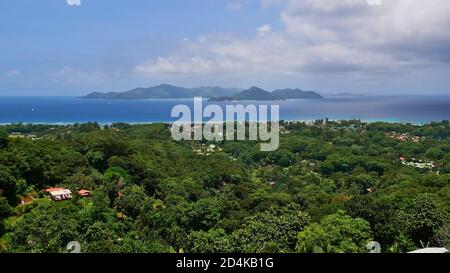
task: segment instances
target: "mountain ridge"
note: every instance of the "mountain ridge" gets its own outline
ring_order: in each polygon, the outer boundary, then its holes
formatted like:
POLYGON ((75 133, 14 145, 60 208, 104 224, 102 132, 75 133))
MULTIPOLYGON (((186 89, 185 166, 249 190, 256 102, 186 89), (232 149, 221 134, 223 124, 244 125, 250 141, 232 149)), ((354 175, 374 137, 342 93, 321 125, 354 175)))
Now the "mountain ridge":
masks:
POLYGON ((217 86, 211 87, 205 86, 201 87, 189 88, 181 87, 168 84, 161 84, 156 86, 146 88, 142 87, 138 87, 124 92, 93 92, 81 97, 84 99, 118 99, 129 100, 152 99, 179 99, 192 98, 198 96, 208 98, 212 101, 243 100, 275 100, 298 99, 323 99, 323 97, 314 91, 304 91, 300 89, 278 89, 272 92, 259 88, 254 86, 248 89, 243 90, 235 88, 225 88, 217 86))
POLYGON ((325 99, 321 95, 313 91, 305 91, 297 88, 295 89, 278 89, 272 92, 267 91, 263 89, 256 87, 251 87, 251 88, 244 90, 233 96, 217 97, 210 98, 210 101, 230 101, 237 100, 235 101, 248 100, 271 101, 279 100, 298 99, 325 99))
POLYGON ((81 97, 84 99, 122 99, 126 100, 153 99, 174 99, 191 98, 197 96, 203 96, 207 97, 233 95, 239 92, 240 89, 233 88, 211 87, 204 87, 188 88, 176 86, 168 84, 161 84, 156 86, 146 88, 144 87, 139 87, 123 92, 93 92, 81 97))

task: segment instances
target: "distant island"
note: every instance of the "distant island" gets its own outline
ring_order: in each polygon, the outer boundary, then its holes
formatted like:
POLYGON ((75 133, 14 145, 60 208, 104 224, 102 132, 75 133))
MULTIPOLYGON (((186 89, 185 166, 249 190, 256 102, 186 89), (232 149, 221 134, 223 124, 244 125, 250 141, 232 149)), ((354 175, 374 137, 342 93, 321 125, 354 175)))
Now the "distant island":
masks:
POLYGON ((152 99, 174 99, 191 98, 197 96, 209 97, 220 96, 230 96, 238 93, 241 89, 233 88, 211 87, 185 88, 166 84, 162 84, 157 86, 145 88, 141 87, 123 92, 110 92, 104 93, 98 92, 94 92, 82 97, 85 99, 118 99, 129 100, 152 99))
POLYGON ((124 92, 110 92, 106 93, 94 92, 87 95, 81 98, 88 99, 116 99, 129 100, 152 99, 175 99, 192 98, 198 96, 206 97, 206 98, 222 96, 231 96, 238 93, 240 89, 233 88, 211 87, 206 87, 188 88, 175 86, 167 84, 162 84, 157 86, 145 88, 141 87, 124 92))
POLYGON ((84 99, 113 99, 130 100, 153 99, 177 99, 192 98, 198 96, 209 98, 210 101, 230 101, 253 100, 262 100, 269 101, 276 100, 299 99, 323 99, 323 97, 314 91, 304 91, 300 89, 281 89, 270 92, 257 87, 252 87, 245 90, 234 88, 210 87, 206 87, 188 88, 175 86, 167 84, 162 84, 157 86, 145 88, 140 87, 124 92, 110 92, 104 93, 98 92, 94 92, 82 97, 84 99))
POLYGON ((253 87, 242 91, 232 96, 214 97, 210 98, 210 101, 237 101, 248 100, 271 101, 277 100, 300 99, 323 99, 323 97, 317 93, 313 91, 304 91, 300 89, 279 89, 272 92, 267 91, 257 87, 253 87))

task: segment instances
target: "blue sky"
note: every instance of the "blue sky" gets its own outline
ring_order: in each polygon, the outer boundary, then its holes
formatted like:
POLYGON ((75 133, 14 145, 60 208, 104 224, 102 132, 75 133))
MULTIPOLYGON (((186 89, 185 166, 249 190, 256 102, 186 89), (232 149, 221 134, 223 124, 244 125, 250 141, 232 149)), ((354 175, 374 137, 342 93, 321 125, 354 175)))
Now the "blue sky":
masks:
POLYGON ((0 95, 79 95, 94 91, 123 91, 139 86, 148 86, 165 83, 187 86, 217 85, 243 88, 255 85, 270 89, 274 88, 295 87, 328 93, 349 92, 376 94, 434 93, 449 94, 450 76, 450 5, 448 0, 406 0, 374 1, 377 5, 368 5, 366 0, 226 0, 171 0, 159 1, 137 0, 127 1, 81 0, 81 5, 69 6, 66 0, 2 0, 0 4, 0 95))

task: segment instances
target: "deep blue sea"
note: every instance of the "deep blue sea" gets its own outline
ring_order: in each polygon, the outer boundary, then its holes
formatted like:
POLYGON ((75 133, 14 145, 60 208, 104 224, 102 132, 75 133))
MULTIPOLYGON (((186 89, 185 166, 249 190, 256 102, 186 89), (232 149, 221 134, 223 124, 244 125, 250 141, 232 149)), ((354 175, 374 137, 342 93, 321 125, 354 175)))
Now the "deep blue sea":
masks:
MULTIPOLYGON (((0 97, 0 123, 17 123, 15 122, 62 124, 93 121, 103 124, 117 122, 138 123, 169 122, 177 119, 170 116, 172 107, 181 103, 193 107, 193 99, 157 100, 89 100, 72 97, 0 97)), ((274 102, 266 102, 246 101, 241 104, 278 104, 280 108, 280 119, 287 120, 311 120, 325 118, 337 120, 344 119, 360 119, 364 121, 377 121, 423 123, 446 120, 450 120, 450 95, 448 96, 410 96, 376 97, 369 96, 353 97, 332 97, 322 100, 293 100, 274 102)), ((223 107, 226 103, 215 103, 223 107)), ((204 106, 211 103, 204 101, 204 106)))

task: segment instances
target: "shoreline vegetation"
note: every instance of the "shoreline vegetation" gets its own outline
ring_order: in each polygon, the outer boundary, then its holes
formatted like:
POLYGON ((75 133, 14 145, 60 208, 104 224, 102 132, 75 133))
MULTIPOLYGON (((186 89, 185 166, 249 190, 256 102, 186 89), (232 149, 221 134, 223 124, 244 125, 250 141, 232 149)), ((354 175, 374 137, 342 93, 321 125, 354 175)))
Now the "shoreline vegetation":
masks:
POLYGON ((324 119, 309 123, 280 122, 280 149, 272 152, 260 152, 258 141, 174 141, 170 136, 169 124, 160 123, 133 125, 121 123, 102 126, 94 122, 62 126, 17 124, 0 127, 0 252, 60 253, 69 251, 65 248, 69 242, 78 241, 82 252, 93 253, 321 253, 366 253, 368 241, 379 241, 382 253, 402 253, 426 247, 450 247, 450 121, 435 122, 419 126, 381 122, 365 123, 358 120, 332 121, 324 119))

